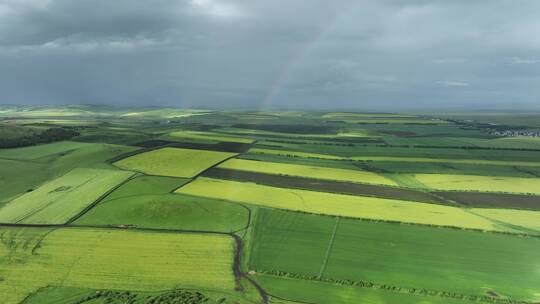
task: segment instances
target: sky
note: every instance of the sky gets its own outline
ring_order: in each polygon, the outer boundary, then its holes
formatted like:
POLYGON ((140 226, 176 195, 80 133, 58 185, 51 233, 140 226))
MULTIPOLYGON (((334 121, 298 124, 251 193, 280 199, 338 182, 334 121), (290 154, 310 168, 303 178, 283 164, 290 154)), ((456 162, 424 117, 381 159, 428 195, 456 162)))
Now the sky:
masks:
POLYGON ((92 104, 166 106, 201 108, 265 108, 380 110, 433 109, 540 109, 540 1, 534 0, 369 0, 124 0, 0 0, 0 104, 92 104))

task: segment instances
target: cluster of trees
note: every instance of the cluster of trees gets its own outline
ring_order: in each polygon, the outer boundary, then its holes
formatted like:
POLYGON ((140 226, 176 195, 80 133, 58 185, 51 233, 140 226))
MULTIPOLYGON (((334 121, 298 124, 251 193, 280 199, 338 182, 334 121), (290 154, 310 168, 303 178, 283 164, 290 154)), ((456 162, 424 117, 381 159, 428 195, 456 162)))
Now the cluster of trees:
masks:
POLYGON ((207 303, 209 300, 205 295, 199 292, 196 292, 184 290, 178 290, 152 297, 148 299, 146 303, 151 304, 196 304, 207 303))
POLYGON ((431 296, 436 297, 457 299, 480 303, 509 304, 530 304, 529 302, 504 298, 500 298, 495 295, 468 295, 457 292, 440 291, 436 290, 430 290, 423 288, 410 288, 402 287, 386 284, 382 284, 366 281, 356 281, 344 279, 321 278, 315 275, 307 275, 274 270, 267 271, 265 270, 257 270, 258 273, 304 280, 312 280, 335 284, 360 287, 363 288, 370 288, 383 290, 393 292, 413 294, 424 296, 431 296))
MULTIPOLYGON (((173 291, 150 297, 144 296, 144 303, 153 304, 199 304, 206 303, 210 300, 204 294, 195 291, 181 290, 175 290, 173 291)), ((116 303, 135 304, 142 298, 138 294, 127 291, 119 292, 121 291, 107 291, 98 291, 94 294, 81 298, 72 304, 82 304, 99 299, 100 299, 105 303, 116 303)))
POLYGON ((42 132, 15 138, 0 138, 0 148, 12 148, 30 146, 40 144, 53 142, 57 141, 68 140, 80 134, 76 131, 70 128, 66 128, 62 127, 54 128, 49 128, 42 132))

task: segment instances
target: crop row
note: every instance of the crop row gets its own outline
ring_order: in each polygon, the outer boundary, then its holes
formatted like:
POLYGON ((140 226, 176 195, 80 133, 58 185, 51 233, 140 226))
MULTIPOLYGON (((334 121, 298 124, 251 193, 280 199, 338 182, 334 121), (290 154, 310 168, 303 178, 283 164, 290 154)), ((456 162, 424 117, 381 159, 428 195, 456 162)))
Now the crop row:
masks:
POLYGON ((443 298, 449 298, 480 303, 509 304, 530 304, 530 302, 505 298, 499 298, 495 296, 481 295, 468 295, 461 293, 436 290, 431 290, 423 288, 403 287, 386 284, 382 284, 368 281, 356 281, 344 279, 337 279, 321 277, 314 275, 306 275, 275 270, 256 270, 256 273, 267 275, 304 280, 317 281, 348 286, 354 286, 362 288, 369 288, 383 290, 391 292, 405 293, 414 295, 438 297, 443 298))

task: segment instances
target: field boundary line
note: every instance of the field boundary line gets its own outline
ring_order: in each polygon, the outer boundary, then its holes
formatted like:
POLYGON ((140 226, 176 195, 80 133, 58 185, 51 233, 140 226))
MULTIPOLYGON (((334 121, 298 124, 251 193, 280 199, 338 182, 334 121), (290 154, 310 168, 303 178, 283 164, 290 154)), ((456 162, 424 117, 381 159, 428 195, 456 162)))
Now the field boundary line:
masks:
POLYGON ((176 188, 170 191, 172 193, 176 192, 179 189, 194 181, 199 177, 202 176, 209 171, 215 168, 221 164, 231 159, 235 158, 244 154, 256 144, 257 140, 255 140, 250 144, 250 148, 248 148, 245 152, 235 153, 231 156, 226 158, 203 170, 197 174, 190 178, 192 179, 190 180, 176 188))
MULTIPOLYGON (((444 229, 448 229, 465 231, 483 233, 491 233, 501 235, 505 235, 513 237, 529 237, 533 238, 540 239, 540 233, 536 232, 533 234, 494 230, 486 230, 475 228, 469 228, 453 226, 449 226, 430 224, 426 224, 410 222, 402 222, 398 221, 358 217, 340 216, 328 214, 311 212, 296 210, 283 209, 264 206, 260 208, 280 210, 288 212, 303 214, 308 214, 320 216, 333 218, 338 217, 349 220, 369 222, 378 223, 384 223, 398 225, 403 225, 416 226, 437 228, 444 229)), ((467 210, 467 207, 462 209, 467 210)))
POLYGON ((319 271, 317 278, 320 280, 326 268, 328 261, 329 257, 330 257, 334 242, 337 231, 341 218, 342 217, 336 217, 336 219, 332 234, 330 238, 323 262, 319 271))
POLYGON ((113 192, 130 181, 140 175, 137 175, 139 174, 134 172, 134 173, 123 181, 113 187, 96 199, 95 201, 88 205, 77 214, 64 223, 67 225, 71 224, 75 221, 81 217, 97 205, 113 192))

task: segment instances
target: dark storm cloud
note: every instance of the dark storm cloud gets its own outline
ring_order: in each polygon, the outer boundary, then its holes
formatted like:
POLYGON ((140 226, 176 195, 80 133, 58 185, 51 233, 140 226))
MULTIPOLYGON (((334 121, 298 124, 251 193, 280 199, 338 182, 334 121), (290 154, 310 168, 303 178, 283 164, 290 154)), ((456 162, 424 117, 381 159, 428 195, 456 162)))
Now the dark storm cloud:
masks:
POLYGON ((125 0, 110 1, 100 0, 0 0, 0 103, 96 103, 193 106, 328 108, 332 107, 368 109, 442 108, 463 107, 491 108, 537 107, 540 103, 540 1, 374 1, 279 0, 267 1, 199 0, 182 1, 164 0, 145 1, 125 0))

